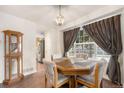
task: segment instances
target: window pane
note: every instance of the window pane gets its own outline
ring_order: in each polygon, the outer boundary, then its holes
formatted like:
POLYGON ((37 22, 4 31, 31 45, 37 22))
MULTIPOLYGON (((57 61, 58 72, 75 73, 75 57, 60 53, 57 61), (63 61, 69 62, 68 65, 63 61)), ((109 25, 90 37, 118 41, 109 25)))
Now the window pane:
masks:
POLYGON ((70 49, 68 53, 69 53, 69 56, 74 56, 74 44, 71 49, 70 49))
POLYGON ((83 38, 83 42, 89 42, 89 36, 84 36, 83 38))
POLYGON ((80 43, 83 43, 83 38, 84 37, 80 36, 80 43))
POLYGON ((83 31, 80 31, 80 36, 83 36, 83 31))
POLYGON ((89 42, 94 42, 92 38, 90 36, 89 38, 89 42))
POLYGON ((87 34, 84 30, 83 33, 84 36, 87 35, 87 34))
POLYGON ((82 50, 82 46, 78 44, 75 46, 76 53, 80 53, 80 50, 82 50))
POLYGON ((76 42, 77 43, 79 43, 79 37, 77 37, 76 42))

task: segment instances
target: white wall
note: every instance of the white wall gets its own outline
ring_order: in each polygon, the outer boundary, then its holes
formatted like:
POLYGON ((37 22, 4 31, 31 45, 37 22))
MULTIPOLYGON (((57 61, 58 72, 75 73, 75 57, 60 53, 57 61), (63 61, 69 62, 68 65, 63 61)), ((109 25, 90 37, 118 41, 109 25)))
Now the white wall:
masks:
POLYGON ((3 35, 2 31, 7 29, 16 31, 20 31, 20 32, 24 33, 23 44, 23 56, 24 66, 23 70, 24 68, 24 73, 25 75, 28 74, 32 73, 36 71, 36 56, 35 41, 35 36, 37 31, 35 30, 37 30, 37 26, 33 23, 29 21, 13 16, 6 14, 0 13, 0 42, 1 40, 0 45, 0 81, 1 83, 4 77, 4 72, 3 74, 4 70, 4 48, 3 39, 3 35))
POLYGON ((57 54, 61 54, 62 56, 63 50, 63 33, 59 31, 55 30, 56 31, 50 31, 45 33, 45 58, 49 60, 51 60, 51 55, 57 54))

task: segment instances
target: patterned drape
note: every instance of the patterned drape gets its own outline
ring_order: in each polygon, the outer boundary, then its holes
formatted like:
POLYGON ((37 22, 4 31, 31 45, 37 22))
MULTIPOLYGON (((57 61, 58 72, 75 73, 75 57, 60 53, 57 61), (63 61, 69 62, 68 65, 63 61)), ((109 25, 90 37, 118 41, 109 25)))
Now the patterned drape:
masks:
POLYGON ((108 76, 112 81, 113 83, 117 83, 121 84, 121 77, 120 66, 118 61, 118 57, 119 55, 122 51, 122 45, 121 34, 120 19, 120 15, 116 15, 118 16, 113 16, 113 17, 102 20, 88 25, 82 27, 85 29, 85 30, 91 37, 96 43, 96 44, 100 47, 105 51, 111 55, 111 57, 108 65, 107 72, 108 76))
POLYGON ((67 54, 66 54, 70 48, 71 48, 75 41, 77 37, 78 31, 79 33, 80 28, 74 28, 74 29, 67 31, 66 30, 63 34, 64 44, 64 52, 63 56, 67 56, 67 54))

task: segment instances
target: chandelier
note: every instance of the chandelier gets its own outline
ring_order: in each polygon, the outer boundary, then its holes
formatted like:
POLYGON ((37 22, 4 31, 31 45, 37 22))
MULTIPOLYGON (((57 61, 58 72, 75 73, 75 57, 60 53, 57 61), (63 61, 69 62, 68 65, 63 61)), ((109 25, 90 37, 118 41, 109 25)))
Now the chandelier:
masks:
POLYGON ((59 13, 56 19, 56 21, 57 25, 61 26, 64 22, 64 17, 61 13, 61 5, 59 5, 59 13))

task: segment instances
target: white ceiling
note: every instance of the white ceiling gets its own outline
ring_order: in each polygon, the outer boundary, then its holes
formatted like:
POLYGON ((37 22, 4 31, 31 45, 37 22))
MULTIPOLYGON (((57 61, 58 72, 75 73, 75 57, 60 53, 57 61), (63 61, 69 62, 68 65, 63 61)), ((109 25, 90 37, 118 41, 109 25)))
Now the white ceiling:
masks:
MULTIPOLYGON (((59 28, 60 27, 56 25, 55 20, 56 17, 58 13, 58 6, 54 5, 53 6, 51 5, 1 5, 0 8, 0 12, 2 12, 17 16, 18 17, 20 17, 31 21, 34 22, 42 27, 46 28, 44 29, 46 30, 50 30, 51 28, 51 30, 59 28)), ((104 6, 102 5, 65 5, 63 6, 62 7, 62 13, 65 19, 64 25, 65 25, 84 16, 85 16, 90 13, 96 11, 98 9, 106 7, 104 4, 104 6)))

